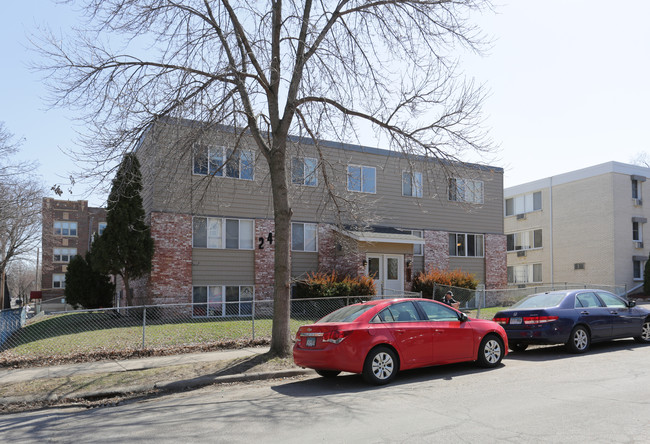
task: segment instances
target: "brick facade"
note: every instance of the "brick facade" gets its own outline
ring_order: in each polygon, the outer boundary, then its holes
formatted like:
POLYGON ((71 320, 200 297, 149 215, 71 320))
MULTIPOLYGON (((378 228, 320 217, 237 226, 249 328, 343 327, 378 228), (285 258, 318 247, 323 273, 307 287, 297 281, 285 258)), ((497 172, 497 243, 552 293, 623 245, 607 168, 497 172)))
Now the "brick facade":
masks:
POLYGON ((192 215, 154 212, 150 216, 151 235, 154 240, 155 250, 152 266, 152 271, 149 278, 147 299, 149 303, 155 304, 176 303, 192 303, 192 215))
POLYGON ((449 241, 448 232, 440 231, 424 231, 424 237, 425 241, 424 250, 424 267, 426 271, 432 268, 436 269, 445 270, 449 270, 449 241))
POLYGON ((505 288, 507 285, 507 257, 506 253, 507 243, 507 239, 505 235, 497 234, 485 234, 485 285, 486 289, 492 289, 505 288))
POLYGON ((255 298, 258 300, 268 300, 273 298, 274 272, 275 239, 269 243, 269 233, 274 233, 274 221, 269 219, 257 219, 255 222, 255 265, 255 298))
POLYGON ((60 261, 54 262, 54 248, 60 248, 76 249, 76 253, 83 257, 89 249, 93 234, 99 232, 99 222, 106 222, 106 209, 89 207, 86 200, 75 201, 59 200, 44 197, 42 207, 42 226, 41 287, 44 301, 55 298, 62 297, 64 292, 63 288, 53 288, 53 274, 65 274, 67 270, 67 263, 60 261), (70 235, 54 234, 54 222, 77 222, 77 235, 70 235))

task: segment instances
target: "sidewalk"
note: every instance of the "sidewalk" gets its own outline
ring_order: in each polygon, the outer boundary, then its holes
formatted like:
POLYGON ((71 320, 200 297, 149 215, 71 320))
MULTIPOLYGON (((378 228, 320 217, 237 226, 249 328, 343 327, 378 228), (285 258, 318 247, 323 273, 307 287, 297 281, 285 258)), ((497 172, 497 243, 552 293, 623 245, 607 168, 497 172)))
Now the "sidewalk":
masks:
MULTIPOLYGON (((15 369, 0 369, 0 386, 35 383, 57 378, 72 378, 88 375, 110 376, 128 372, 196 364, 196 366, 221 362, 225 363, 236 359, 254 357, 268 352, 269 348, 265 346, 228 350, 141 358, 124 360, 115 360, 52 366, 15 369)), ((170 391, 194 388, 216 383, 226 383, 298 376, 310 373, 311 371, 292 366, 286 368, 263 372, 243 372, 224 375, 212 372, 189 378, 178 378, 174 372, 161 372, 147 382, 134 385, 104 387, 100 390, 58 391, 54 392, 46 390, 38 394, 7 396, 0 395, 0 405, 58 402, 75 399, 98 398, 154 391, 170 391)))

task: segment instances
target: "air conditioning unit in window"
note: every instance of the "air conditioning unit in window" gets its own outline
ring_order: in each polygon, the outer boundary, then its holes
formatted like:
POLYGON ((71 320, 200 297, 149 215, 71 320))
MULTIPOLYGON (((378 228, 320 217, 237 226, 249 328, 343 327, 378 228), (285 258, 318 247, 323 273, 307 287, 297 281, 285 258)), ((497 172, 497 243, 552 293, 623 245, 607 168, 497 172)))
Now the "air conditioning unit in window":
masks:
POLYGON ((638 206, 642 206, 642 200, 637 198, 636 198, 634 199, 633 200, 633 205, 638 206))
POLYGON ((642 242, 635 242, 635 248, 640 249, 644 248, 644 243, 642 242))
POLYGON ((526 214, 517 214, 516 218, 517 220, 521 220, 526 219, 526 214))
POLYGON ((522 251, 517 251, 517 257, 525 257, 526 255, 526 251, 524 250, 522 251))

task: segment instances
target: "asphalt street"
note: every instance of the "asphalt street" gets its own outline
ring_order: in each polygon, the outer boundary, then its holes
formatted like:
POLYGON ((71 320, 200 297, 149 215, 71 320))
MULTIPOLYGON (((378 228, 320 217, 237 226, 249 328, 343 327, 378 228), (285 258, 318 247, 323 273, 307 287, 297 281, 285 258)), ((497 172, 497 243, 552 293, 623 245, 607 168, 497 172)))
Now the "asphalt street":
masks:
POLYGON ((650 426, 650 346, 639 345, 630 340, 620 340, 605 344, 597 344, 585 355, 569 355, 560 347, 534 348, 523 353, 510 355, 498 369, 485 370, 468 363, 403 372, 392 385, 381 387, 368 386, 358 375, 345 374, 331 380, 313 376, 240 384, 226 384, 114 406, 90 409, 60 408, 0 416, 0 436, 3 442, 150 442, 165 443, 170 442, 396 443, 466 442, 477 443, 503 442, 530 443, 562 442, 616 443, 647 442, 650 426))

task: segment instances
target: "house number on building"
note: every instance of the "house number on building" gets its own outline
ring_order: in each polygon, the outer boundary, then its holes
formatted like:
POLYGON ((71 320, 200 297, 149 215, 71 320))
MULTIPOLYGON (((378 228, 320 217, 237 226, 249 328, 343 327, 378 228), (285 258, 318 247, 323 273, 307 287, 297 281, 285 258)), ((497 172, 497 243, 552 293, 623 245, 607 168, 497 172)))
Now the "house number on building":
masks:
MULTIPOLYGON (((264 237, 260 236, 258 239, 259 243, 258 248, 263 250, 265 241, 264 237)), ((268 237, 267 235, 266 241, 270 244, 274 243, 273 242, 273 236, 272 232, 269 232, 268 237)))

